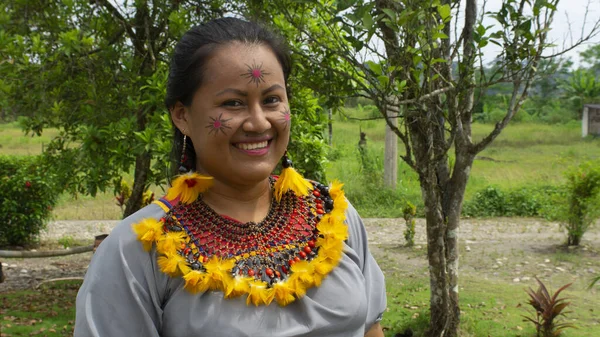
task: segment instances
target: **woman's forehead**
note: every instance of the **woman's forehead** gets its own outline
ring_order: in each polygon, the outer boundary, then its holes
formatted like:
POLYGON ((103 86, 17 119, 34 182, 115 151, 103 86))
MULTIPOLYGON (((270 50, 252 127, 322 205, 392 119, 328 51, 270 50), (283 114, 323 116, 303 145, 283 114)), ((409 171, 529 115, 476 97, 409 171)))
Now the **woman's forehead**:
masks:
POLYGON ((259 86, 266 83, 278 83, 283 85, 284 77, 282 68, 276 56, 269 47, 262 45, 236 43, 227 45, 217 49, 205 66, 206 84, 213 82, 227 82, 238 86, 243 85, 259 86))

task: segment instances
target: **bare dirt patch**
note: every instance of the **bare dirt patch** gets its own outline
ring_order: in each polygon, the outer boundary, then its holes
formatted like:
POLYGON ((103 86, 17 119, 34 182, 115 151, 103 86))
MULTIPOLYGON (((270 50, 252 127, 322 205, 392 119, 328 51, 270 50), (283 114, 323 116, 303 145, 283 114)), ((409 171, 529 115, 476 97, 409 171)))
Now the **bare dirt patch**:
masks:
MULTIPOLYGON (((466 219, 461 223, 460 236, 460 270, 463 275, 471 275, 487 279, 496 279, 508 282, 527 282, 535 276, 554 279, 558 282, 588 279, 600 273, 600 226, 596 226, 584 235, 581 247, 569 249, 563 246, 567 236, 557 223, 536 219, 504 218, 492 219, 466 219)), ((403 232, 405 228, 403 219, 364 219, 369 237, 369 243, 374 256, 381 262, 383 270, 412 274, 427 274, 425 223, 423 219, 417 219, 415 245, 412 249, 404 246, 403 232)), ((45 280, 66 277, 83 277, 93 253, 84 253, 75 255, 46 258, 14 259, 3 259, 3 264, 6 281, 0 285, 0 292, 17 289, 30 288, 45 280)), ((61 221, 52 223, 42 237, 44 244, 40 249, 57 248, 56 241, 66 236, 91 243, 94 235, 111 232, 117 221, 61 221)))

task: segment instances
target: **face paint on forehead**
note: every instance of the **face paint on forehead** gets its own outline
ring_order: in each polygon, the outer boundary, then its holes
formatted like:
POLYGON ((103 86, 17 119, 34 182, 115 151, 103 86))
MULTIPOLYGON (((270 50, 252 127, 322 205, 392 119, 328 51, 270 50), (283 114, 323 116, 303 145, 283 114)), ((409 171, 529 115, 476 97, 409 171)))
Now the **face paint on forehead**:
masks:
POLYGON ((265 75, 269 75, 270 73, 265 71, 262 67, 262 63, 259 65, 255 63, 255 61, 254 60, 252 65, 250 65, 246 64, 247 68, 246 72, 240 75, 241 76, 250 80, 249 81, 248 83, 255 83, 257 87, 261 82, 265 82, 264 77, 265 75))
POLYGON ((222 113, 216 118, 210 117, 209 116, 210 120, 206 126, 206 128, 210 129, 209 131, 209 135, 214 133, 215 137, 217 135, 220 130, 225 136, 226 134, 225 129, 232 129, 230 128, 232 127, 228 126, 228 122, 232 119, 231 118, 227 119, 222 119, 222 113))
POLYGON ((291 121, 291 113, 289 109, 290 108, 286 108, 282 111, 280 111, 281 117, 279 118, 279 122, 284 125, 284 129, 287 129, 291 121))

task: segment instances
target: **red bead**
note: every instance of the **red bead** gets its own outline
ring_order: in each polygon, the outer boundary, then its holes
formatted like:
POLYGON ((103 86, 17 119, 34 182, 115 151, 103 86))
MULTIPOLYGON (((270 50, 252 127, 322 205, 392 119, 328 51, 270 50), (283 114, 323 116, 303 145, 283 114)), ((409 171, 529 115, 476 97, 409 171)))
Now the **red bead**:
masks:
POLYGON ((279 278, 281 278, 281 275, 279 271, 275 271, 275 275, 279 278))
POLYGON ((297 262, 293 259, 289 260, 288 262, 290 266, 290 267, 296 263, 297 262))
POLYGON ((188 247, 184 249, 184 255, 188 255, 191 249, 188 247))
POLYGON ((254 270, 253 269, 249 269, 247 273, 249 277, 250 276, 254 276, 255 274, 254 270))
POLYGON ((204 256, 203 258, 203 262, 205 263, 208 262, 209 258, 208 260, 208 257, 204 256))
POLYGON ((319 191, 317 190, 313 190, 313 195, 317 197, 319 197, 321 195, 319 191))
POLYGON ((304 249, 303 249, 306 254, 312 253, 310 252, 312 251, 311 247, 307 246, 305 246, 304 249))
POLYGON ((318 209, 315 211, 319 214, 324 214, 325 213, 323 209, 318 209))
POLYGON ((322 209, 323 207, 324 206, 320 203, 317 203, 316 206, 317 209, 322 209))
POLYGON ((312 240, 308 241, 307 243, 310 248, 314 248, 315 246, 315 242, 312 240))
POLYGON ((301 261, 300 260, 300 258, 298 257, 294 257, 294 261, 297 262, 301 261))
POLYGON ((265 271, 266 274, 270 277, 274 276, 272 275, 274 274, 272 269, 271 268, 267 268, 265 271))
POLYGON ((286 266, 282 266, 281 268, 283 272, 283 273, 287 274, 288 272, 288 271, 286 266))
POLYGON ((304 259, 305 257, 306 259, 306 253, 302 251, 300 251, 299 254, 300 257, 304 259))

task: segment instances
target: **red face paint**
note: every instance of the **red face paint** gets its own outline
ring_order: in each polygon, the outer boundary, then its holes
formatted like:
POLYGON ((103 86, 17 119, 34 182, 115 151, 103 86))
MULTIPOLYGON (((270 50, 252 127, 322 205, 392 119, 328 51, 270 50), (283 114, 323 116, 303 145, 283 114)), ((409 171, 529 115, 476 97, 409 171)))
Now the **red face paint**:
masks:
POLYGON ((247 68, 247 72, 243 74, 239 75, 246 78, 250 81, 247 83, 254 83, 257 87, 261 82, 265 82, 265 78, 264 80, 265 75, 269 75, 269 73, 263 70, 262 65, 263 64, 258 64, 254 63, 251 65, 246 64, 247 68))
POLYGON ((223 133, 224 134, 226 134, 225 129, 231 129, 231 127, 227 125, 228 121, 232 120, 230 119, 224 119, 222 118, 222 114, 220 114, 217 118, 209 117, 211 121, 207 124, 206 128, 210 129, 208 134, 213 134, 217 135, 219 131, 223 133))

